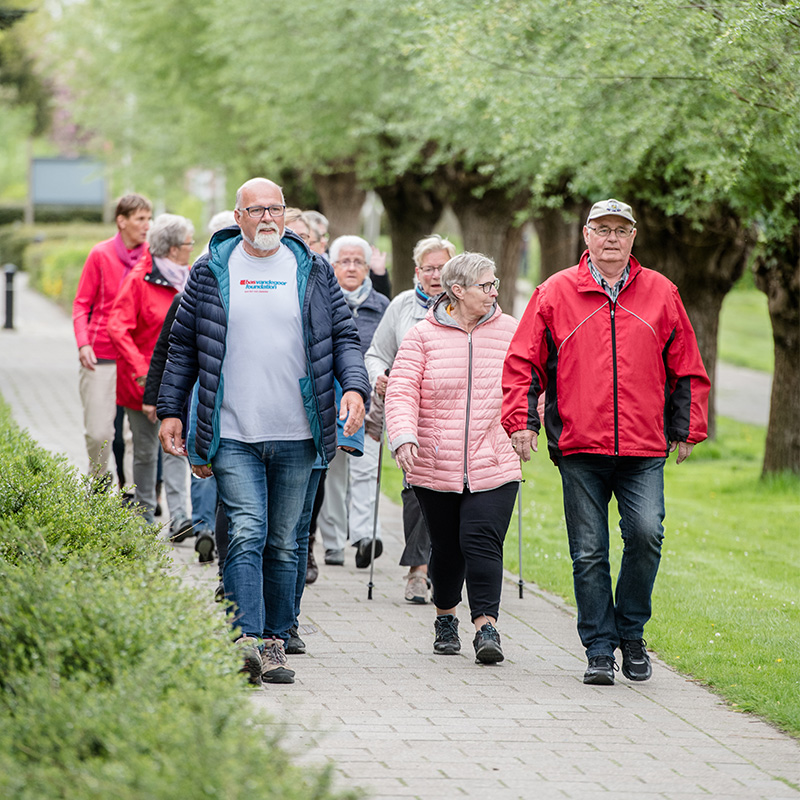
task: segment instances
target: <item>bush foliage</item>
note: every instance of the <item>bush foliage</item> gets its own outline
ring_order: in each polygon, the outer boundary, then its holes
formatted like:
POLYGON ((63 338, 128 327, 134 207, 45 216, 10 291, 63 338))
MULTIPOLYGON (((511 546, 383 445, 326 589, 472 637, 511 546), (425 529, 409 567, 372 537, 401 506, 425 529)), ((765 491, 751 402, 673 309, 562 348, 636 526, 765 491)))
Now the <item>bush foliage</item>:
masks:
POLYGON ((6 409, 0 406, 0 456, 5 464, 0 477, 0 680, 0 796, 19 798, 165 798, 333 798, 330 771, 299 771, 277 743, 278 728, 252 724, 248 689, 224 617, 217 607, 207 608, 167 570, 165 545, 111 494, 95 491, 59 458, 44 451, 11 423, 6 409))

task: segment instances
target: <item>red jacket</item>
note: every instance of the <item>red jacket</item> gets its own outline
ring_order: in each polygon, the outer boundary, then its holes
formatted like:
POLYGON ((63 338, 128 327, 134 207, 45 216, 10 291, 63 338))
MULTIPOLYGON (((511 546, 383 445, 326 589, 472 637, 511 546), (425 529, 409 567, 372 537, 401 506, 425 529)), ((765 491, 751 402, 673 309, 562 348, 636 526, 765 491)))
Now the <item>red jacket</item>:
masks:
POLYGON ((108 321, 108 332, 115 348, 117 363, 117 405, 141 411, 144 388, 136 383, 136 377, 147 375, 154 347, 173 298, 177 292, 162 276, 152 261, 150 254, 146 253, 124 281, 111 310, 108 321))
POLYGON ((503 403, 502 424, 508 434, 526 428, 538 432, 540 425, 537 402, 540 392, 545 391, 545 424, 551 458, 578 453, 645 457, 666 456, 670 440, 697 443, 707 437, 707 406, 710 383, 699 353, 696 339, 676 286, 661 274, 643 267, 632 257, 629 279, 614 303, 598 285, 589 271, 587 250, 578 265, 558 273, 539 286, 533 294, 508 351, 503 374, 503 403))
POLYGON ((86 260, 79 282, 73 306, 73 324, 78 347, 91 345, 97 358, 104 359, 116 359, 116 351, 107 331, 109 313, 125 276, 130 272, 120 260, 115 249, 115 236, 94 246, 86 260))

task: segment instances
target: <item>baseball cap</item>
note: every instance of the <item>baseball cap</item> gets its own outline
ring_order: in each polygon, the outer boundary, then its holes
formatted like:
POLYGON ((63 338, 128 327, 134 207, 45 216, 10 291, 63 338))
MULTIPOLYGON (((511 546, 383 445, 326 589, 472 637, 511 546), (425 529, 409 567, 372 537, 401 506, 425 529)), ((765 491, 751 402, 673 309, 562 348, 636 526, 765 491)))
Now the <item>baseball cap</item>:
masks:
POLYGON ((611 215, 619 216, 629 221, 635 225, 636 221, 633 216, 631 206, 614 199, 610 199, 596 202, 592 207, 587 218, 587 223, 592 220, 602 216, 611 215))

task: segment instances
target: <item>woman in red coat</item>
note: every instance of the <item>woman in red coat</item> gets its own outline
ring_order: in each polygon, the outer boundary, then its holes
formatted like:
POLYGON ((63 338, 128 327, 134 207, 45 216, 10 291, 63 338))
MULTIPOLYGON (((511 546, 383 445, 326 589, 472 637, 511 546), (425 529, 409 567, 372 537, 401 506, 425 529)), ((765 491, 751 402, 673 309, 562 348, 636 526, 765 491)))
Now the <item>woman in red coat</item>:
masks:
MULTIPOLYGON (((143 410, 143 393, 150 361, 157 339, 173 297, 184 288, 188 276, 194 229, 190 220, 173 214, 162 214, 155 219, 148 234, 149 251, 134 268, 122 285, 109 315, 108 332, 117 352, 117 404, 125 407, 133 436, 135 499, 146 522, 153 522, 156 504, 156 477, 159 446, 158 437, 159 423, 152 408, 143 410)), ((172 519, 171 534, 186 533, 191 526, 187 508, 186 486, 188 465, 185 459, 164 455, 164 478, 168 505, 172 519)))

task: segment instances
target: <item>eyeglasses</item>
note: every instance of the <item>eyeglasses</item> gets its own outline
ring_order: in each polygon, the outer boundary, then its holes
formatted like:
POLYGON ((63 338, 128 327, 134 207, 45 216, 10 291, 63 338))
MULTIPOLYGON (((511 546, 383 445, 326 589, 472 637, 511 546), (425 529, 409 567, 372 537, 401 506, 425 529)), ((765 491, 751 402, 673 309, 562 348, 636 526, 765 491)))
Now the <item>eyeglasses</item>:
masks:
POLYGON ((354 266, 358 268, 362 268, 366 267, 366 263, 364 260, 346 259, 342 259, 334 263, 346 267, 354 266))
POLYGON ((191 247, 195 245, 195 240, 192 240, 187 242, 183 242, 181 246, 186 247, 191 247))
POLYGON ((599 237, 604 238, 608 237, 613 230, 617 237, 622 239, 630 237, 635 229, 633 228, 627 228, 621 227, 613 229, 606 226, 602 226, 597 228, 587 225, 588 228, 596 233, 599 237))
POLYGON ((419 272, 427 276, 431 275, 438 271, 441 275, 444 265, 441 266, 434 266, 422 267, 418 268, 419 272))
POLYGON ((279 218, 284 216, 286 205, 271 205, 266 207, 264 206, 257 205, 240 209, 240 211, 245 211, 252 219, 261 219, 267 211, 272 218, 279 218))
POLYGON ((489 294, 493 288, 498 291, 500 283, 499 279, 495 279, 495 280, 483 283, 477 283, 471 285, 473 286, 481 288, 485 294, 489 294))

